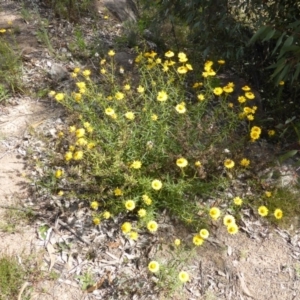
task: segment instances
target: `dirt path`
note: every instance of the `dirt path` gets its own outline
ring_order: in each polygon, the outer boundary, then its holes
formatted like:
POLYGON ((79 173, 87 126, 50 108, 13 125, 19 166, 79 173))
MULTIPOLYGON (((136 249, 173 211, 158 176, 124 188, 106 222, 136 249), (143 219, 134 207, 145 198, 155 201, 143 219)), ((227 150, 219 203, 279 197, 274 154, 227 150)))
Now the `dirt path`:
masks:
MULTIPOLYGON (((191 282, 184 291, 183 299, 214 299, 218 300, 225 299, 287 300, 300 299, 300 244, 299 231, 294 229, 290 232, 281 230, 277 232, 258 222, 251 225, 244 224, 243 229, 237 236, 228 236, 222 228, 217 229, 212 239, 200 249, 198 257, 190 268, 190 272, 193 276, 191 282)), ((37 237, 37 228, 40 222, 23 226, 22 221, 12 230, 4 230, 7 217, 8 209, 1 208, 1 206, 18 206, 27 199, 28 195, 24 185, 28 184, 22 175, 24 171, 24 162, 19 152, 24 150, 19 146, 29 128, 37 128, 45 122, 59 118, 61 112, 44 103, 28 97, 22 97, 9 100, 15 104, 0 108, 0 219, 3 224, 0 230, 1 242, 0 254, 29 255, 33 257, 32 263, 42 270, 49 270, 49 265, 55 253, 37 237)), ((42 279, 33 283, 30 299, 64 299, 68 300, 83 299, 122 299, 110 297, 101 298, 101 293, 96 295, 83 294, 78 286, 74 285, 74 273, 73 278, 61 280, 48 280, 42 279)), ((32 33, 35 29, 32 22, 24 22, 20 13, 21 8, 17 3, 1 0, 0 23, 0 28, 5 28, 8 21, 13 21, 15 25, 20 27, 22 34, 17 41, 21 48, 29 47, 43 51, 40 45, 35 39, 32 33)), ((143 295, 142 299, 153 299, 153 297, 143 295)), ((42 58, 36 57, 37 66, 42 58)))

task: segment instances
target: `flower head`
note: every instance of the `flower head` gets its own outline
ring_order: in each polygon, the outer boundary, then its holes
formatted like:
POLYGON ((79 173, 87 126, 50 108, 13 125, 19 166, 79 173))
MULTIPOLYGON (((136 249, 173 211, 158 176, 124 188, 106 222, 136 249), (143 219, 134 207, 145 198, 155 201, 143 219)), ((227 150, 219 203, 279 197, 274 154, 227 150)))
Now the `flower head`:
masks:
POLYGON ((140 209, 138 212, 139 217, 143 218, 144 217, 146 216, 147 212, 145 209, 140 209))
POLYGON ((137 89, 137 92, 140 93, 144 93, 145 89, 145 88, 140 85, 139 85, 137 89))
POLYGON ((109 116, 111 116, 115 113, 113 109, 109 107, 105 109, 105 114, 109 116))
POLYGON ((132 232, 128 232, 130 233, 128 234, 130 239, 135 240, 139 239, 138 238, 138 233, 134 231, 130 231, 132 232))
POLYGON ((181 271, 178 276, 179 280, 184 283, 190 280, 189 274, 187 272, 183 271, 181 271))
POLYGON ((133 112, 127 112, 126 114, 125 112, 125 117, 130 120, 134 120, 135 118, 135 116, 133 112))
POLYGON ((159 93, 158 91, 157 99, 158 101, 163 102, 167 100, 168 98, 168 96, 166 92, 164 91, 160 91, 159 93))
POLYGON ((247 85, 246 85, 242 87, 242 90, 246 91, 250 91, 252 89, 247 85))
POLYGON ((131 165, 130 164, 130 168, 136 169, 140 169, 142 165, 141 161, 140 161, 136 160, 138 161, 133 161, 131 165))
POLYGON ((228 225, 227 228, 228 233, 232 234, 236 234, 238 231, 238 226, 234 223, 235 224, 228 225))
POLYGON ((183 63, 188 61, 188 58, 187 58, 185 53, 181 52, 178 53, 179 62, 182 62, 183 63))
POLYGON ((225 226, 229 226, 230 225, 235 224, 235 218, 233 216, 229 215, 225 215, 223 219, 223 223, 225 226))
POLYGON ((111 217, 111 213, 109 211, 105 211, 105 213, 104 211, 102 215, 104 219, 109 219, 111 217))
POLYGON ((225 60, 218 60, 218 63, 221 65, 225 64, 225 60))
POLYGON ((54 96, 57 101, 62 101, 64 98, 64 94, 62 93, 58 93, 54 96))
POLYGON ((148 267, 149 271, 154 273, 159 271, 159 263, 155 261, 151 261, 148 265, 148 267))
POLYGON ((196 161, 195 164, 196 167, 201 167, 201 165, 202 165, 200 161, 196 161))
POLYGON ((281 219, 283 217, 283 213, 281 209, 275 209, 274 214, 275 218, 277 219, 281 219))
POLYGON ((71 151, 67 151, 69 152, 66 152, 65 156, 65 160, 68 161, 70 161, 73 157, 73 153, 71 151))
POLYGON ((61 178, 64 172, 63 170, 59 169, 57 171, 56 169, 55 176, 57 178, 61 178))
POLYGON ((245 95, 246 98, 251 100, 255 98, 255 95, 251 92, 246 92, 245 95))
POLYGON ((186 74, 188 72, 188 68, 184 66, 180 66, 177 70, 178 73, 181 74, 186 74))
POLYGON ((213 93, 218 96, 222 94, 223 93, 223 89, 220 87, 216 87, 215 89, 214 87, 213 93))
POLYGON ((145 204, 149 206, 150 205, 152 204, 152 200, 149 196, 145 195, 143 195, 142 198, 145 204))
POLYGON ((82 137, 85 135, 85 129, 83 128, 79 128, 81 129, 77 129, 75 133, 77 138, 81 138, 82 137))
POLYGON ((205 100, 205 96, 203 94, 199 94, 198 93, 197 98, 199 101, 204 101, 205 100))
POLYGON ((88 70, 84 70, 82 73, 83 76, 88 77, 91 75, 91 71, 87 69, 88 70))
POLYGON ((232 93, 234 89, 232 89, 234 88, 228 85, 227 84, 224 88, 223 86, 223 91, 227 93, 232 93))
POLYGON ((151 116, 151 120, 156 121, 158 118, 159 117, 155 114, 152 114, 151 116))
POLYGON ((243 96, 239 96, 238 99, 239 103, 245 103, 247 99, 243 96))
POLYGON ((219 217, 221 213, 219 209, 220 208, 214 207, 212 207, 209 212, 210 215, 213 220, 217 220, 219 217))
POLYGON ((281 86, 282 86, 286 83, 284 81, 280 81, 279 84, 281 86))
POLYGON ((207 239, 209 236, 209 231, 206 229, 201 229, 199 233, 200 237, 203 239, 207 239))
POLYGON ((151 185, 154 190, 160 190, 162 187, 162 182, 160 180, 156 179, 152 181, 151 185))
POLYGON ((229 169, 233 168, 235 164, 234 161, 230 159, 226 159, 224 162, 224 166, 229 169))
POLYGON ((248 167, 250 164, 250 160, 245 158, 244 158, 240 161, 240 165, 244 167, 248 167))
POLYGON ((113 57, 115 55, 115 51, 114 50, 110 50, 108 53, 109 56, 113 57))
POLYGON ((132 200, 128 200, 125 202, 125 206, 127 210, 132 211, 135 207, 135 202, 132 200))
POLYGON ((275 135, 275 130, 268 130, 268 134, 270 137, 275 135))
POLYGON ((117 187, 114 191, 114 195, 117 196, 122 196, 123 194, 122 190, 118 188, 117 187))
POLYGON ((234 204, 238 206, 241 206, 243 202, 243 200, 239 197, 235 197, 233 200, 234 204))
POLYGON ((174 52, 173 52, 169 50, 169 51, 166 52, 165 55, 167 58, 170 58, 174 56, 174 52))
POLYGON ((265 206, 261 206, 258 208, 258 212, 260 216, 264 217, 268 215, 268 208, 265 206))
POLYGON ((130 223, 128 222, 126 222, 122 224, 121 229, 123 233, 128 233, 130 232, 132 227, 130 223))
POLYGON ((203 244, 204 240, 199 234, 195 234, 197 235, 194 235, 193 239, 193 243, 197 246, 199 246, 203 244))
POLYGON ((95 217, 94 219, 93 217, 93 221, 94 225, 99 225, 101 221, 99 218, 95 217))
POLYGON ((124 85, 124 89, 125 91, 129 91, 131 87, 129 86, 131 85, 128 84, 124 85))
POLYGON ((91 202, 90 206, 93 210, 97 210, 99 206, 99 203, 96 201, 92 201, 94 202, 91 202))
POLYGON ((76 160, 81 160, 83 157, 83 151, 76 151, 73 156, 73 159, 76 160))
POLYGON ((176 164, 178 167, 183 168, 187 166, 188 165, 188 161, 184 158, 180 158, 176 160, 176 164))
POLYGON ((124 95, 125 97, 124 93, 120 92, 118 92, 115 94, 115 98, 118 100, 120 100, 124 99, 124 95))
POLYGON ((181 243, 180 239, 175 239, 174 242, 175 246, 179 246, 181 243))
POLYGON ((158 226, 157 222, 153 221, 149 221, 147 225, 147 229, 151 232, 156 232, 158 228, 158 226))
POLYGON ((178 113, 182 114, 186 112, 186 108, 184 103, 179 103, 181 104, 177 104, 175 108, 178 113))

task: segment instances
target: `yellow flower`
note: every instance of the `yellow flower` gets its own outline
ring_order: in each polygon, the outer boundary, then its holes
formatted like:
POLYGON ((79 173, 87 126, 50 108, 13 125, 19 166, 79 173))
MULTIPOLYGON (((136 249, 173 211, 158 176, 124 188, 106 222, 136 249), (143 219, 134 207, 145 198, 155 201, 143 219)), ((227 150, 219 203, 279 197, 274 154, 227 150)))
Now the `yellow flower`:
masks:
POLYGON ((72 133, 76 131, 76 127, 74 126, 70 126, 69 128, 69 132, 72 133))
POLYGON ((250 91, 252 89, 247 85, 246 85, 242 87, 242 90, 246 91, 250 91))
POLYGON ((286 83, 284 81, 280 81, 279 84, 281 86, 282 86, 286 83))
POLYGON ((76 145, 81 146, 86 146, 88 142, 86 142, 88 141, 83 138, 79 138, 76 142, 76 145))
POLYGON ((134 231, 130 231, 132 232, 128 232, 130 233, 128 234, 130 239, 135 240, 139 239, 138 238, 138 233, 134 231))
POLYGON ((149 271, 154 273, 159 271, 159 263, 155 261, 151 261, 148 265, 148 267, 149 271))
POLYGON ((265 206, 261 206, 258 208, 258 212, 260 216, 264 217, 268 215, 268 208, 265 206))
POLYGON ((248 167, 250 164, 250 160, 245 158, 244 158, 240 161, 240 165, 244 167, 248 167))
POLYGON ((187 111, 186 110, 185 104, 179 103, 181 104, 177 104, 175 108, 178 113, 183 114, 187 111))
POLYGON ((156 232, 158 228, 158 224, 154 221, 149 221, 147 225, 147 229, 151 232, 156 232))
POLYGON ((251 100, 255 98, 255 95, 251 92, 246 92, 245 95, 245 97, 251 100))
POLYGON ((145 195, 143 195, 142 198, 145 204, 149 206, 150 205, 152 204, 152 200, 149 196, 145 195))
POLYGON ((179 280, 184 283, 185 283, 190 280, 189 274, 186 272, 185 271, 181 271, 178 276, 179 280))
POLYGON ((140 93, 144 93, 145 89, 145 88, 140 85, 139 85, 137 89, 137 92, 140 93))
POLYGON ((138 212, 139 217, 143 218, 144 217, 145 217, 147 213, 145 209, 140 209, 138 212))
POLYGON ((58 196, 63 196, 64 194, 64 192, 63 191, 59 191, 58 194, 58 196))
POLYGON ((123 194, 122 190, 118 188, 117 187, 114 191, 114 195, 117 196, 122 196, 123 194))
POLYGON ((75 159, 73 160, 81 160, 83 157, 83 151, 76 151, 74 154, 73 158, 75 159))
POLYGON ((94 148, 96 145, 94 142, 91 142, 87 144, 87 149, 89 149, 89 150, 94 148))
POLYGON ((100 73, 102 74, 106 74, 106 69, 102 68, 101 67, 100 73))
POLYGON ((77 82, 76 84, 79 89, 85 89, 86 87, 86 86, 85 82, 77 82))
POLYGON ((4 29, 0 29, 0 33, 5 33, 6 31, 6 29, 2 28, 4 29))
POLYGON ((281 209, 275 209, 274 214, 275 218, 277 219, 281 219, 283 217, 283 213, 281 209))
POLYGON ((125 117, 130 120, 134 120, 135 118, 135 116, 133 112, 127 112, 126 114, 125 112, 125 117))
POLYGON ((133 162, 130 166, 130 168, 139 169, 140 169, 142 165, 141 161, 133 161, 133 162))
POLYGON ((239 197, 235 197, 233 200, 234 204, 238 206, 241 206, 243 202, 243 200, 239 197))
POLYGON ((129 91, 130 89, 131 88, 129 84, 126 84, 124 87, 125 92, 126 91, 129 91))
POLYGON ((84 70, 82 73, 83 76, 87 77, 91 75, 91 71, 89 70, 84 70))
POLYGON ((227 230, 229 234, 234 234, 238 233, 238 227, 235 223, 233 224, 232 224, 228 226, 227 225, 227 230))
POLYGON ((205 96, 202 94, 198 94, 197 97, 199 101, 201 101, 205 100, 205 96))
POLYGON ((250 136, 252 140, 256 140, 259 139, 260 135, 257 131, 251 131, 250 134, 250 136))
POLYGON ((128 222, 126 222, 122 224, 121 229, 123 233, 128 233, 130 232, 132 227, 130 223, 128 222))
POLYGON ((234 105, 231 101, 229 104, 228 102, 228 107, 231 108, 233 108, 234 105))
POLYGON ((81 129, 77 129, 75 133, 77 138, 83 137, 85 134, 85 129, 83 128, 79 128, 81 129))
POLYGON ((225 226, 229 226, 230 225, 235 224, 235 218, 233 216, 229 215, 225 215, 223 219, 223 223, 225 226))
POLYGON ((102 59, 100 62, 100 65, 104 65, 106 63, 106 59, 102 59))
POLYGON ((200 161, 196 161, 195 164, 196 167, 201 167, 201 165, 202 165, 200 161))
POLYGON ((118 92, 115 94, 115 98, 118 100, 120 100, 124 99, 124 93, 120 92, 118 92))
POLYGON ((179 246, 181 244, 181 240, 179 239, 175 239, 174 242, 175 246, 179 246))
POLYGON ((254 116, 252 114, 248 114, 250 115, 247 115, 247 119, 250 121, 253 121, 254 120, 254 116))
POLYGON ((94 202, 91 202, 90 206, 93 210, 97 210, 99 206, 99 203, 96 201, 92 201, 94 202))
POLYGON ((226 159, 224 162, 224 166, 229 169, 233 168, 235 165, 234 161, 230 159, 226 159))
POLYGON ((169 52, 168 50, 165 54, 166 57, 170 58, 174 56, 174 52, 173 52, 169 50, 169 52))
POLYGON ((110 50, 108 53, 109 56, 113 57, 115 54, 114 50, 110 50))
POLYGON ((275 135, 275 130, 268 130, 268 134, 270 137, 275 135))
POLYGON ((180 158, 176 160, 176 164, 178 167, 183 168, 187 166, 188 165, 188 161, 184 158, 180 158))
POLYGON ((185 63, 184 62, 188 61, 188 58, 187 58, 185 53, 181 52, 178 53, 179 62, 185 63))
POLYGON ((204 85, 203 84, 202 82, 197 82, 193 84, 193 88, 195 89, 204 85))
POLYGON ((126 209, 130 211, 134 210, 135 206, 135 202, 132 200, 127 200, 125 203, 125 205, 126 209))
POLYGON ((115 114, 115 111, 111 108, 109 107, 105 109, 105 114, 109 116, 113 116, 111 115, 115 114))
POLYGON ((122 74, 124 74, 124 70, 125 71, 123 67, 120 67, 119 69, 119 73, 122 74))
POLYGON ((215 89, 214 87, 213 93, 216 95, 221 95, 223 93, 223 89, 220 87, 216 87, 215 89))
POLYGON ((217 220, 220 216, 221 212, 220 212, 219 208, 215 207, 212 207, 209 212, 210 215, 213 220, 217 220))
POLYGON ((56 169, 55 176, 57 178, 61 178, 64 173, 64 171, 60 169, 58 169, 57 171, 56 169))
POLYGON ((104 219, 108 219, 112 216, 111 215, 109 211, 105 211, 105 213, 104 211, 102 215, 104 219))
POLYGON ((56 94, 56 92, 54 91, 50 91, 48 94, 49 97, 54 97, 56 94))
POLYGON ((239 96, 238 99, 239 102, 241 103, 245 103, 247 99, 243 96, 239 96))
POLYGON ((168 96, 165 91, 162 91, 158 92, 157 100, 163 102, 167 100, 168 98, 168 96))
POLYGON ((270 191, 265 191, 265 196, 269 198, 273 195, 272 194, 270 191))
POLYGON ((163 66, 163 71, 166 72, 169 70, 169 67, 166 65, 163 66))
POLYGON ((203 239, 207 239, 209 236, 209 231, 206 229, 201 229, 199 233, 200 237, 203 239))
POLYGON ((64 98, 64 94, 62 93, 58 93, 55 95, 55 99, 58 101, 62 101, 64 98))
POLYGON ((73 72, 77 74, 78 73, 80 72, 80 68, 79 67, 75 67, 73 71, 73 72))
POLYGON ((186 74, 188 72, 188 68, 184 66, 180 66, 177 70, 178 73, 181 74, 186 74))
POLYGON ((159 118, 158 117, 156 114, 152 114, 151 117, 152 120, 155 121, 159 118))
POLYGON ((205 71, 209 71, 211 68, 213 64, 213 62, 211 61, 206 61, 204 65, 204 69, 205 71))
POLYGON ((67 152, 66 152, 65 156, 65 160, 68 161, 70 161, 73 157, 73 153, 69 151, 67 152))
POLYGON ((224 87, 223 86, 223 91, 227 93, 232 93, 234 89, 232 89, 234 88, 228 85, 224 87))
POLYGON ((101 222, 99 218, 96 217, 94 218, 93 219, 94 226, 95 224, 96 226, 100 224, 100 222, 101 222))
POLYGON ((162 182, 159 180, 156 179, 152 181, 151 185, 154 190, 160 190, 162 187, 162 182))
POLYGON ((253 126, 251 129, 251 132, 257 132, 260 136, 261 132, 261 128, 257 126, 253 126))
POLYGON ((218 60, 218 63, 221 65, 225 64, 225 60, 218 60))
POLYGON ((76 102, 80 102, 82 98, 82 95, 79 93, 73 93, 72 95, 74 99, 76 102))

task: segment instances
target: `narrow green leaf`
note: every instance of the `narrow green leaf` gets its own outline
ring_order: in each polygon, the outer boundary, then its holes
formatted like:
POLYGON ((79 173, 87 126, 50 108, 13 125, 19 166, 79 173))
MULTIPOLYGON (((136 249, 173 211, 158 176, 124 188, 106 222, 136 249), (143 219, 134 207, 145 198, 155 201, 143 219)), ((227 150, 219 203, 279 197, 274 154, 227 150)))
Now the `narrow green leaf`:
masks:
POLYGON ((279 162, 281 163, 294 156, 298 153, 298 150, 292 150, 290 151, 289 151, 282 155, 278 157, 279 162))
POLYGON ((262 41, 262 42, 270 40, 275 34, 276 33, 276 29, 272 29, 266 36, 262 41))
POLYGON ((282 56, 285 51, 285 48, 289 46, 293 43, 294 39, 294 38, 293 36, 289 36, 284 43, 280 51, 279 56, 279 57, 282 56))
POLYGON ((283 32, 279 39, 278 39, 275 47, 271 55, 275 55, 274 54, 282 42, 283 38, 286 34, 286 32, 283 32))
POLYGON ((249 46, 250 45, 254 43, 257 39, 261 38, 267 34, 268 34, 268 32, 272 30, 272 28, 268 26, 264 25, 263 26, 259 28, 257 32, 254 34, 250 40, 247 45, 249 46))
POLYGON ((271 79, 275 77, 284 67, 286 63, 285 57, 284 59, 283 57, 282 59, 278 61, 276 65, 277 65, 277 66, 275 70, 271 76, 271 79))

